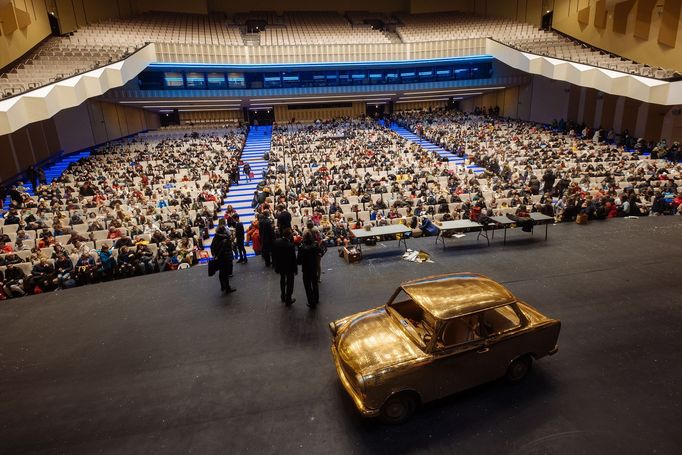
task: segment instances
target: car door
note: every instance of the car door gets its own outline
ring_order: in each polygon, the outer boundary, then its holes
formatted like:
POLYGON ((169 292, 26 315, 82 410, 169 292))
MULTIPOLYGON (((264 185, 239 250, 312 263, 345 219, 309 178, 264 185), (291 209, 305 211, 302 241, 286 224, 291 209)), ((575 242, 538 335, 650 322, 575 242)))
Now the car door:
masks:
POLYGON ((525 319, 521 317, 512 304, 491 309, 481 312, 479 320, 488 351, 487 359, 488 363, 485 370, 486 374, 485 381, 490 381, 505 375, 508 366, 516 358, 528 352, 527 343, 527 338, 524 331, 525 319))
POLYGON ((431 390, 434 399, 449 395, 474 386, 480 384, 482 377, 486 376, 484 371, 488 362, 488 350, 485 339, 480 332, 477 315, 466 315, 446 321, 439 333, 434 347, 433 360, 430 366, 430 374, 431 390))

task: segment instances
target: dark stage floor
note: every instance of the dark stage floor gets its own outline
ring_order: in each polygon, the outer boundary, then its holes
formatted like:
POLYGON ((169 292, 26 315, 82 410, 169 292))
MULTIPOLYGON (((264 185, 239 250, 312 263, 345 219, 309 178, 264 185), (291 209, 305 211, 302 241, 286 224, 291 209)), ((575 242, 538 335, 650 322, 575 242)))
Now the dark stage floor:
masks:
POLYGON ((521 232, 511 232, 506 247, 497 239, 489 249, 471 233, 464 239, 450 241, 447 249, 433 246, 433 239, 412 240, 411 245, 433 252, 435 264, 417 264, 401 261, 394 242, 368 249, 364 262, 348 266, 331 251, 325 258, 320 307, 312 313, 304 304, 303 286, 297 280, 296 305, 286 309, 279 301, 278 279, 258 259, 235 269, 236 294, 221 296, 216 278, 209 279, 204 268, 120 281, 1 303, 0 313, 0 452, 89 454, 222 453, 354 453, 581 454, 678 454, 682 452, 682 362, 682 217, 613 220, 584 227, 571 224, 550 227, 548 243, 538 231, 533 238, 521 232), (496 382, 423 407, 407 424, 390 428, 361 418, 338 382, 329 351, 329 320, 384 303, 400 280, 453 271, 481 272, 505 283, 516 295, 563 321, 559 354, 537 362, 529 378, 515 387, 496 382))

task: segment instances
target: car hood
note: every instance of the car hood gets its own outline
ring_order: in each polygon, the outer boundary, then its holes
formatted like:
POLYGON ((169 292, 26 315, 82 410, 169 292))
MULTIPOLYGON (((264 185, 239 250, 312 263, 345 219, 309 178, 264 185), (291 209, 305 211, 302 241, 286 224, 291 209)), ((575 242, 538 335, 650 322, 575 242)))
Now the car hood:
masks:
POLYGON ((336 343, 337 350, 343 362, 355 372, 363 375, 395 365, 417 360, 426 357, 425 353, 417 346, 411 340, 397 324, 384 307, 361 313, 347 320, 337 336, 336 343))

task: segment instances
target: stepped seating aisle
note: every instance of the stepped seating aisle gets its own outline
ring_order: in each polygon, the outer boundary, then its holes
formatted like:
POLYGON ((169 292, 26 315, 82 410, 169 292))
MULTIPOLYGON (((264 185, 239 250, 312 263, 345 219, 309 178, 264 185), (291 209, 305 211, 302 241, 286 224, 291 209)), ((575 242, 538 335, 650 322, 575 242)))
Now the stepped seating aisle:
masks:
MULTIPOLYGON (((254 192, 263 179, 263 172, 268 166, 268 161, 263 159, 264 154, 270 151, 272 134, 272 126, 256 126, 249 129, 245 145, 240 158, 244 163, 248 162, 255 177, 248 182, 243 172, 243 166, 240 167, 240 176, 239 183, 231 186, 218 214, 220 218, 224 217, 228 205, 232 206, 239 215, 241 221, 246 229, 252 224, 255 214, 252 204, 254 192)), ((247 246, 247 256, 251 257, 255 255, 251 247, 247 246)), ((211 237, 214 235, 216 224, 211 231, 211 237)), ((206 243, 205 248, 210 250, 210 243, 206 243)))
POLYGON ((449 162, 453 162, 461 166, 465 166, 467 170, 471 170, 476 174, 482 173, 486 170, 478 166, 466 164, 466 156, 461 158, 453 154, 449 151, 432 143, 425 139, 420 137, 407 129, 392 122, 391 129, 392 130, 404 138, 419 145, 425 149, 434 152, 443 157, 447 158, 449 162))
MULTIPOLYGON (((78 161, 83 158, 86 158, 90 156, 90 151, 86 150, 78 153, 74 153, 63 157, 59 160, 44 168, 46 179, 48 184, 60 177, 70 164, 78 161)), ((36 195, 32 183, 24 181, 23 186, 27 189, 27 193, 32 196, 36 195)), ((4 207, 8 207, 10 202, 9 196, 7 196, 4 202, 4 207)), ((0 218, 4 215, 0 214, 0 218)))

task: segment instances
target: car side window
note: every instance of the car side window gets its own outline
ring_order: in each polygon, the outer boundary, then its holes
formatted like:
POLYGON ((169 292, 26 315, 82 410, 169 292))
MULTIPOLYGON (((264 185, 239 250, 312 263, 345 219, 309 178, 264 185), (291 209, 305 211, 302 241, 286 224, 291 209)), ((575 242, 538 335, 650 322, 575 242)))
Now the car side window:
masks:
POLYGON ((440 335, 436 343, 436 348, 448 348, 478 340, 482 338, 478 319, 478 315, 465 315, 447 322, 440 335))
POLYGON ((516 328, 521 325, 521 320, 510 304, 505 306, 487 310, 481 313, 481 324, 486 336, 495 336, 502 333, 516 328))

